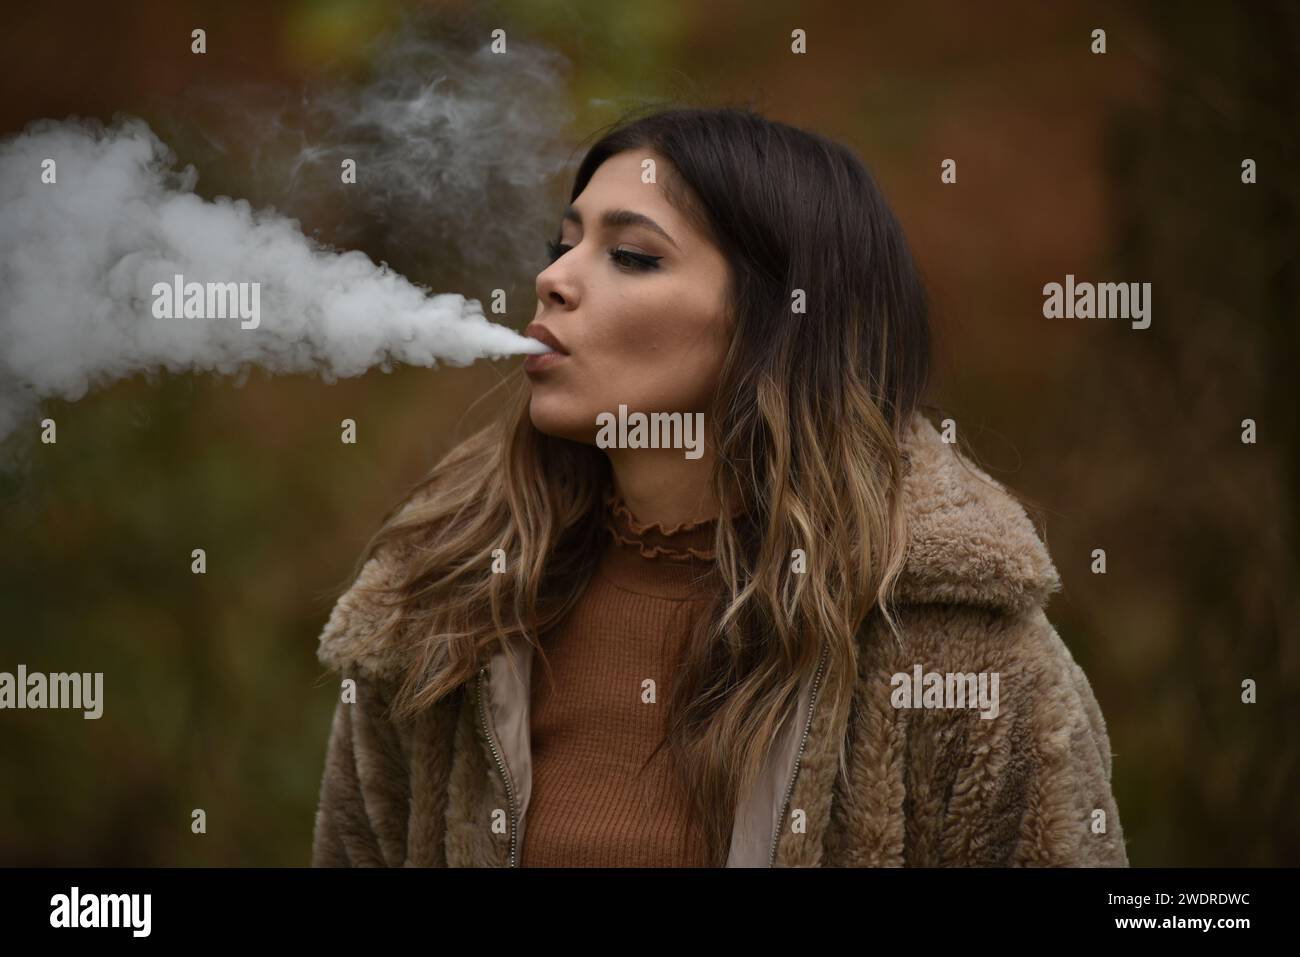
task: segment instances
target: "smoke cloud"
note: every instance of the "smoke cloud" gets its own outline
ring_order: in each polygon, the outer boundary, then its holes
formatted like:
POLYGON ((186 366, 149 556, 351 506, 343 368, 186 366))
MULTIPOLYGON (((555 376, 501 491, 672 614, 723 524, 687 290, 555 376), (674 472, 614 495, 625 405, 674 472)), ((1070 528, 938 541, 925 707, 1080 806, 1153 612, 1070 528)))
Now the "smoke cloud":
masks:
MULTIPOLYGON (((40 120, 0 142, 0 439, 29 421, 43 398, 79 399, 95 388, 145 371, 245 373, 253 365, 274 373, 319 373, 327 381, 359 375, 376 366, 468 364, 478 359, 548 351, 546 346, 487 320, 479 303, 454 293, 434 294, 358 251, 339 251, 304 235, 297 221, 272 208, 256 210, 247 201, 219 195, 209 202, 195 193, 199 173, 191 164, 179 170, 175 154, 143 120, 119 115, 108 126, 94 119, 40 120), (179 274, 189 283, 260 283, 260 324, 248 329, 236 318, 155 318, 153 286, 179 274), (55 182, 48 179, 48 160, 54 160, 55 182)), ((527 113, 508 87, 480 86, 474 102, 465 100, 464 73, 454 83, 435 67, 447 50, 401 35, 381 54, 372 82, 352 91, 329 90, 311 101, 309 113, 338 126, 340 142, 299 152, 284 181, 299 185, 304 167, 328 161, 337 187, 339 156, 359 157, 370 186, 352 186, 367 212, 413 228, 414 218, 393 211, 446 206, 452 213, 435 218, 441 229, 454 220, 462 236, 474 232, 466 214, 484 212, 491 182, 508 208, 511 188, 537 196, 537 186, 560 168, 556 150, 540 150, 529 160, 527 137, 513 144, 517 162, 504 162, 521 127, 555 120, 527 113)), ((556 78, 534 52, 510 82, 551 89, 556 78)))

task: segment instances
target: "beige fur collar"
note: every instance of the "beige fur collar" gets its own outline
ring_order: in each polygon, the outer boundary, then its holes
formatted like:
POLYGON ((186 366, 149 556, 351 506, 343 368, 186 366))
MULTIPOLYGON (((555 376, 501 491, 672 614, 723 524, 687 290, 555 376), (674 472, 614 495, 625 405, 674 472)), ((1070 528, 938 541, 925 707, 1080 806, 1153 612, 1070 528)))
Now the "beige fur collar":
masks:
POLYGON ((1014 612, 1043 604, 1062 586, 1049 554, 1022 506, 1000 485, 944 441, 930 422, 917 414, 903 444, 913 464, 903 483, 903 496, 912 538, 907 565, 898 583, 897 594, 900 602, 969 604, 1014 612))
MULTIPOLYGON (((903 481, 903 501, 912 537, 907 564, 895 590, 899 603, 965 603, 1013 613, 1043 604, 1062 585, 1047 551, 1021 505, 1007 491, 942 440, 934 425, 917 413, 902 444, 910 464, 903 481)), ((355 667, 384 677, 397 677, 402 663, 382 649, 362 652, 360 645, 391 614, 359 594, 356 585, 395 580, 396 568, 386 555, 368 561, 357 581, 337 602, 320 637, 318 659, 329 668, 355 667)))

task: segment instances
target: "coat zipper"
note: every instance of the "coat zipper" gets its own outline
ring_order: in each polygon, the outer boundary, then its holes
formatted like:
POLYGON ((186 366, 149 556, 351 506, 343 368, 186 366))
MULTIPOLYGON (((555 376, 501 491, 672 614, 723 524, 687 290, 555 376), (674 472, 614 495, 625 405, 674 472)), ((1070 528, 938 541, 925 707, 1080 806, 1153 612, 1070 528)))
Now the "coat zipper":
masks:
POLYGON ((509 866, 516 867, 516 846, 517 826, 513 783, 488 726, 484 688, 487 666, 483 666, 479 671, 478 698, 481 726, 496 763, 506 789, 510 819, 509 866))
POLYGON ((817 671, 814 678, 803 733, 787 787, 771 845, 769 856, 769 867, 774 867, 779 841, 799 770, 803 753, 810 733, 813 715, 827 655, 828 649, 824 643, 817 671))

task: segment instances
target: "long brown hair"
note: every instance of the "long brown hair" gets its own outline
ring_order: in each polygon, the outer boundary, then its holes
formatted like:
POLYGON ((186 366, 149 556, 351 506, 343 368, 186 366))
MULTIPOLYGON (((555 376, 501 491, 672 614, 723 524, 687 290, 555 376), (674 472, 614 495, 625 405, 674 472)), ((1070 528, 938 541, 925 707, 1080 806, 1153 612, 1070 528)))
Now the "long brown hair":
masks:
MULTIPOLYGON (((708 424, 708 438, 717 454, 711 481, 720 509, 714 548, 721 587, 688 642, 669 703, 668 752, 718 862, 726 857, 735 804, 757 775, 775 733, 796 698, 800 677, 817 667, 824 642, 828 647, 827 668, 857 673, 857 634, 870 615, 879 613, 897 635, 889 599, 906 557, 907 533, 898 496, 903 466, 898 443, 925 386, 930 366, 930 335, 924 290, 901 228, 860 159, 844 145, 737 107, 671 109, 624 121, 589 148, 576 174, 570 199, 576 199, 602 161, 622 151, 652 151, 669 160, 679 189, 670 198, 706 230, 731 265, 730 341, 708 424), (805 556, 806 572, 791 569, 796 548, 805 556), (807 310, 791 309, 801 289, 807 310)), ((539 637, 560 622, 579 599, 603 551, 602 494, 611 479, 608 459, 596 447, 544 435, 530 422, 528 381, 518 369, 498 386, 509 393, 503 414, 449 452, 388 516, 357 562, 358 571, 380 548, 400 548, 405 580, 377 597, 401 612, 374 640, 399 642, 409 663, 394 702, 394 713, 410 717, 471 679, 502 636, 524 635, 540 653, 539 637), (496 548, 508 559, 506 574, 490 573, 496 548)), ((842 716, 850 708, 851 680, 820 704, 842 716)))

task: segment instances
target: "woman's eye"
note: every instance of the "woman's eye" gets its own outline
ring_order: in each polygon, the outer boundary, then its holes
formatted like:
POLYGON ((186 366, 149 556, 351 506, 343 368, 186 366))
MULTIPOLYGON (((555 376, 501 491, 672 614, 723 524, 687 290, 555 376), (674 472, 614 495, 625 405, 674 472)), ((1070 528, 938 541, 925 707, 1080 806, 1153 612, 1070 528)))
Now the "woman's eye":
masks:
MULTIPOLYGON (((640 253, 615 248, 610 250, 610 256, 619 266, 630 270, 647 271, 659 268, 658 263, 663 257, 640 253)), ((561 256, 570 251, 573 247, 557 240, 547 240, 546 247, 549 260, 552 264, 561 256)))
POLYGON ((615 248, 610 250, 610 255, 616 262, 625 267, 638 270, 651 270, 658 269, 658 262, 664 257, 637 253, 615 248))

